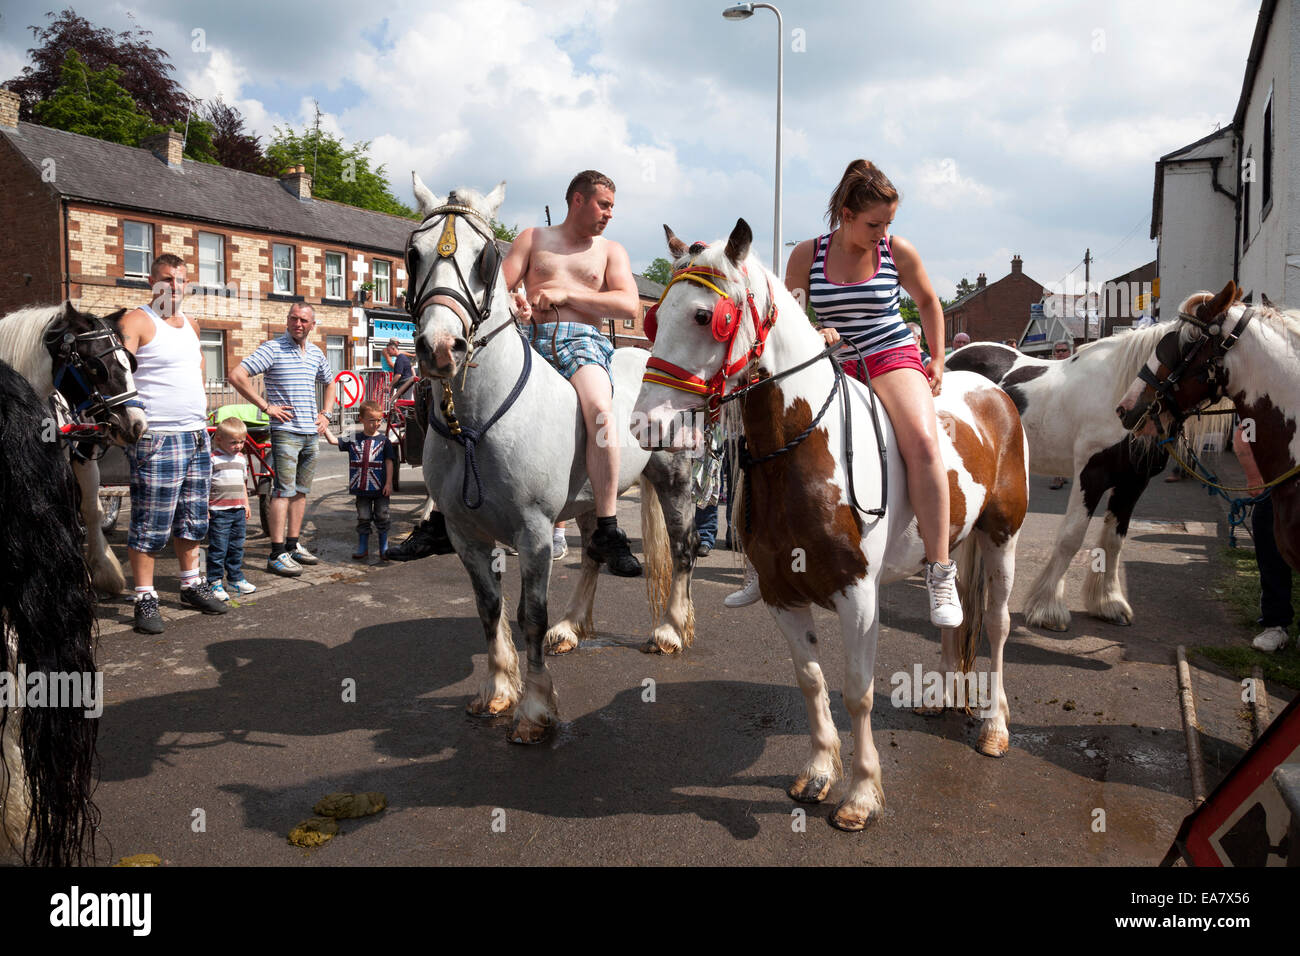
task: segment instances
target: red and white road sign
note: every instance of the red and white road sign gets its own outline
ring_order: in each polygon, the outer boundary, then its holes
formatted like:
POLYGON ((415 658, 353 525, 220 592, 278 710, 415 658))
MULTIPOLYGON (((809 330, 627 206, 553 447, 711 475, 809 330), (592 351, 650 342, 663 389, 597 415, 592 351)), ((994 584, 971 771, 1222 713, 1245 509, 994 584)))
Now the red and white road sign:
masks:
POLYGON ((343 370, 336 375, 334 380, 338 387, 338 398, 341 405, 346 408, 352 408, 363 400, 365 392, 364 382, 359 374, 350 370, 343 370))

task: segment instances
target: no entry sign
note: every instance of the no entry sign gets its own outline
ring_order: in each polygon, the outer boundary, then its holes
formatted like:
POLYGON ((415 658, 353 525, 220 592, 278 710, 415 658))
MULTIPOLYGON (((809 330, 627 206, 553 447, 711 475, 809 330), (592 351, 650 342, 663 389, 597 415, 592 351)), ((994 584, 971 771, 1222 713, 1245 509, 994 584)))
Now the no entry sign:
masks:
POLYGON ((360 375, 352 370, 345 370, 339 372, 335 377, 335 382, 338 387, 338 396, 340 404, 346 408, 352 408, 363 399, 365 390, 364 383, 360 375))

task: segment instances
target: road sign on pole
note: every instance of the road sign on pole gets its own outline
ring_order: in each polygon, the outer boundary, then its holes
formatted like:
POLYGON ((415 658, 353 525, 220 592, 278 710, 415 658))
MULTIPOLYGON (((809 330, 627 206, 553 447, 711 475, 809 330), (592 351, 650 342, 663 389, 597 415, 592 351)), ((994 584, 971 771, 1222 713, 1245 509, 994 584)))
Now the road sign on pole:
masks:
POLYGON ((342 370, 335 377, 335 382, 338 387, 338 396, 340 404, 344 407, 350 409, 356 405, 363 399, 365 392, 364 382, 359 374, 350 370, 342 370))

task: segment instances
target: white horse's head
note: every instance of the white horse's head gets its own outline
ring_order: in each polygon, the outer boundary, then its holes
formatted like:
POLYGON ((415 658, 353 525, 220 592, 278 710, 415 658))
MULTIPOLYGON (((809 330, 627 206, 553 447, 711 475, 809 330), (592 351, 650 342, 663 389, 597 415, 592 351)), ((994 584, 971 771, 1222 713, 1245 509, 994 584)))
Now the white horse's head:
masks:
POLYGON ((406 256, 408 308, 416 324, 415 343, 421 376, 449 379, 460 370, 474 338, 500 324, 509 310, 510 301, 500 274, 500 258, 490 225, 505 198, 504 180, 487 197, 467 187, 452 191, 445 200, 437 198, 413 172, 413 187, 423 222, 411 235, 406 256), (489 314, 493 317, 482 327, 489 314))
POLYGON ((753 234, 745 220, 739 219, 726 242, 685 244, 665 225, 668 248, 674 259, 673 277, 652 314, 647 316, 647 332, 653 339, 652 354, 633 415, 634 434, 643 448, 696 449, 703 443, 701 412, 744 376, 746 363, 741 362, 755 342, 756 332, 750 298, 759 317, 768 314, 770 281, 763 283, 764 268, 750 252, 753 234))

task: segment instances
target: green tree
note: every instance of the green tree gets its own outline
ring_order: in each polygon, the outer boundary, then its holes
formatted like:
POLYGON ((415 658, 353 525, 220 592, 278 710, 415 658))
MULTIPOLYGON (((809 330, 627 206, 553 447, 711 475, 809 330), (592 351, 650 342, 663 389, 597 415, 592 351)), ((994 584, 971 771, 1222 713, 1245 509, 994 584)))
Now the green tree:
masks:
POLYGON ((275 135, 265 152, 273 172, 301 163, 312 175, 312 192, 317 197, 375 211, 417 219, 417 213, 398 200, 391 191, 382 164, 372 170, 368 154, 369 142, 359 142, 347 147, 341 139, 322 130, 319 123, 320 115, 318 110, 316 121, 312 127, 299 132, 292 127, 275 127, 275 135))
POLYGON ((672 275, 672 262, 663 257, 659 257, 654 259, 641 275, 662 285, 667 285, 672 275))
POLYGON ((142 112, 128 93, 119 83, 120 71, 112 65, 99 72, 90 70, 75 50, 69 50, 62 63, 62 80, 51 97, 34 105, 33 115, 37 122, 43 125, 129 146, 138 146, 142 139, 160 130, 148 115, 142 112))
POLYGON ((919 310, 915 302, 908 296, 902 296, 900 302, 900 312, 902 317, 905 322, 920 322, 919 310))
POLYGON ((970 282, 967 278, 963 277, 957 285, 955 293, 954 299, 959 299, 966 295, 976 291, 976 286, 970 282))
POLYGON ((513 242, 517 237, 519 233, 518 223, 512 226, 506 226, 498 220, 493 218, 490 223, 495 238, 502 241, 513 242))

